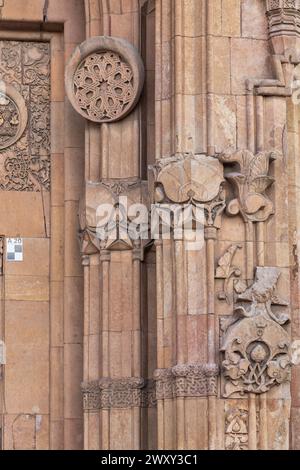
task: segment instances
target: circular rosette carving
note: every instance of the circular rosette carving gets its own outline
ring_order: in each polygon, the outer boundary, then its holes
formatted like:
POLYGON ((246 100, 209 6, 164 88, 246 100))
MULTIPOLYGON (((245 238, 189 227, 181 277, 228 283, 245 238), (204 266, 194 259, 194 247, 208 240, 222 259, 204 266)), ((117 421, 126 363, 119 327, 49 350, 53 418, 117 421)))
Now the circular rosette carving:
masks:
POLYGON ((144 67, 138 51, 128 42, 122 39, 110 37, 94 37, 86 41, 76 49, 66 70, 66 87, 68 96, 75 110, 85 118, 94 122, 101 123, 118 121, 130 113, 137 103, 141 93, 144 81, 144 67))
POLYGON ((26 105, 24 100, 20 93, 12 86, 1 81, 0 86, 0 150, 3 150, 11 146, 20 139, 26 127, 28 119, 28 114, 26 105))

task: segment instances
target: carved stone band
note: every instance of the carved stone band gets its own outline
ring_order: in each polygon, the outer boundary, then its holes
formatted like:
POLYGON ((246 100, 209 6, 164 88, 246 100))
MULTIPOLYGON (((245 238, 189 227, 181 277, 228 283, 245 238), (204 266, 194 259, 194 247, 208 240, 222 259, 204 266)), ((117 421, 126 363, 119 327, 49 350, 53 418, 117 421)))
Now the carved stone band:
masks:
POLYGON ((289 9, 299 9, 300 7, 300 0, 267 0, 267 9, 268 11, 276 9, 284 8, 289 9))
POLYGON ((185 364, 183 365, 178 365, 169 369, 157 369, 154 374, 154 379, 156 382, 156 399, 158 400, 187 397, 198 397, 217 396, 217 377, 219 373, 219 369, 217 365, 213 364, 185 364))
POLYGON ((300 0, 267 0, 267 14, 269 22, 269 37, 283 36, 293 36, 300 37, 300 0))
POLYGON ((0 83, 0 151, 11 146, 20 139, 27 126, 28 116, 27 108, 23 97, 14 87, 2 81, 0 83))
POLYGON ((156 406, 154 382, 140 378, 132 378, 112 379, 104 378, 97 381, 82 384, 83 400, 83 406, 85 411, 96 411, 102 409, 109 409, 113 408, 124 409, 138 407, 152 407, 156 406))
POLYGON ((118 121, 130 113, 138 101, 144 84, 144 67, 139 53, 130 43, 123 39, 103 36, 90 38, 77 47, 66 69, 66 90, 69 98, 75 110, 85 118, 94 122, 101 123, 118 121))

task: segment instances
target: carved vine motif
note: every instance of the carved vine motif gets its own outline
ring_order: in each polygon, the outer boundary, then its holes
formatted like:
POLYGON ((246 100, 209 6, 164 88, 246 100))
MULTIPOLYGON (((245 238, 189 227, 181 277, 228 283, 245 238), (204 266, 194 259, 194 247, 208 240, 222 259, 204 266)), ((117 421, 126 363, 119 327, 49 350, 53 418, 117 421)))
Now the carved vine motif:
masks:
POLYGON ((118 54, 111 51, 106 51, 90 54, 79 66, 74 77, 74 82, 75 96, 78 104, 85 113, 89 117, 100 122, 115 119, 122 115, 130 105, 134 98, 134 76, 131 68, 118 54))
POLYGON ((290 380, 291 369, 290 352, 290 337, 283 327, 289 320, 289 316, 284 312, 276 313, 271 310, 272 304, 286 306, 288 305, 274 294, 280 274, 280 270, 276 268, 257 268, 255 283, 243 293, 239 295, 238 300, 245 302, 252 302, 249 311, 242 306, 236 307, 234 315, 228 323, 221 351, 224 353, 223 369, 225 381, 224 398, 236 394, 243 395, 250 392, 257 394, 265 393, 274 386, 281 384, 290 380))
POLYGON ((19 128, 20 124, 20 120, 19 111, 16 105, 12 99, 8 96, 0 92, 0 146, 3 148, 9 146, 13 138, 17 135, 19 128))
POLYGON ((20 43, 15 41, 1 41, 0 54, 0 70, 1 78, 3 81, 15 86, 18 91, 20 91, 20 85, 22 81, 21 54, 21 50, 20 43))
POLYGON ((29 47, 23 48, 23 83, 27 85, 44 85, 49 78, 50 74, 50 64, 49 45, 46 43, 31 43, 29 47))
MULTIPOLYGON (((1 94, 0 115, 0 190, 30 191, 50 190, 50 56, 49 44, 11 41, 0 41, 0 79, 6 81, 8 91, 12 89, 14 96, 20 96, 17 101, 13 98, 8 106, 6 104, 6 97, 1 94), (6 143, 5 148, 1 145, 4 139, 6 143), (27 123, 27 108, 29 118, 27 123), (5 105, 10 107, 4 110, 5 105)), ((6 94, 11 96, 10 92, 6 94)))
POLYGON ((225 176, 228 181, 233 184, 236 194, 236 199, 233 199, 227 206, 227 210, 230 215, 236 215, 240 212, 245 221, 260 222, 266 221, 274 212, 274 207, 272 202, 265 193, 266 189, 270 187, 274 182, 274 178, 269 176, 269 165, 271 161, 276 159, 276 154, 273 152, 261 152, 255 155, 246 149, 229 154, 221 154, 219 158, 221 162, 232 165, 237 164, 239 169, 226 174, 225 176))
POLYGON ((227 410, 225 417, 225 450, 248 450, 248 410, 241 408, 231 408, 227 410))
POLYGON ((218 294, 219 300, 226 300, 227 303, 230 304, 230 300, 229 283, 231 277, 239 277, 241 274, 241 270, 237 267, 232 265, 233 259, 237 251, 243 247, 236 244, 230 246, 226 251, 224 255, 220 258, 218 262, 218 266, 216 270, 216 279, 224 279, 224 286, 223 291, 218 294))

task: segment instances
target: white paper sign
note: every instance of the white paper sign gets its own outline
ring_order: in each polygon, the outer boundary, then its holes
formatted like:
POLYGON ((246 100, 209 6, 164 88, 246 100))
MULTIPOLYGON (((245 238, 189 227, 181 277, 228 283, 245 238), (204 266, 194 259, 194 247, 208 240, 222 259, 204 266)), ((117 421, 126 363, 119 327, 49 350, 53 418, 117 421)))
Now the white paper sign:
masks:
POLYGON ((18 262, 23 261, 23 239, 17 238, 8 238, 7 240, 6 253, 7 261, 10 262, 18 262))

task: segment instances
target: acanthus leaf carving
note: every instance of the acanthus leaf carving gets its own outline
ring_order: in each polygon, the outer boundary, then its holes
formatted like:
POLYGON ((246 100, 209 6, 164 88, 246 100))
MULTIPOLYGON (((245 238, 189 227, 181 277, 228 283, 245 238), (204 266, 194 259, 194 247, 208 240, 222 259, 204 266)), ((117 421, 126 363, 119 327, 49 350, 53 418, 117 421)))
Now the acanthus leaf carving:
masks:
POLYGON ((239 295, 238 300, 244 302, 252 302, 249 311, 241 305, 237 306, 233 316, 225 327, 225 333, 221 350, 225 356, 222 364, 225 383, 223 396, 228 398, 234 394, 242 396, 246 393, 262 394, 268 391, 273 387, 284 383, 290 380, 291 369, 290 350, 290 338, 283 326, 289 322, 289 316, 286 312, 276 313, 272 311, 272 304, 287 306, 287 304, 276 296, 275 291, 280 274, 279 268, 259 267, 256 273, 256 279, 252 286, 243 293, 239 295))
POLYGON ((238 164, 238 171, 227 172, 224 177, 233 185, 236 194, 236 198, 230 201, 227 207, 227 213, 233 216, 241 213, 245 221, 258 222, 265 222, 274 212, 274 205, 265 192, 274 182, 274 178, 269 175, 269 168, 270 162, 276 159, 277 155, 275 152, 261 152, 254 154, 248 150, 241 150, 231 153, 219 154, 219 160, 225 164, 233 165, 238 164))

